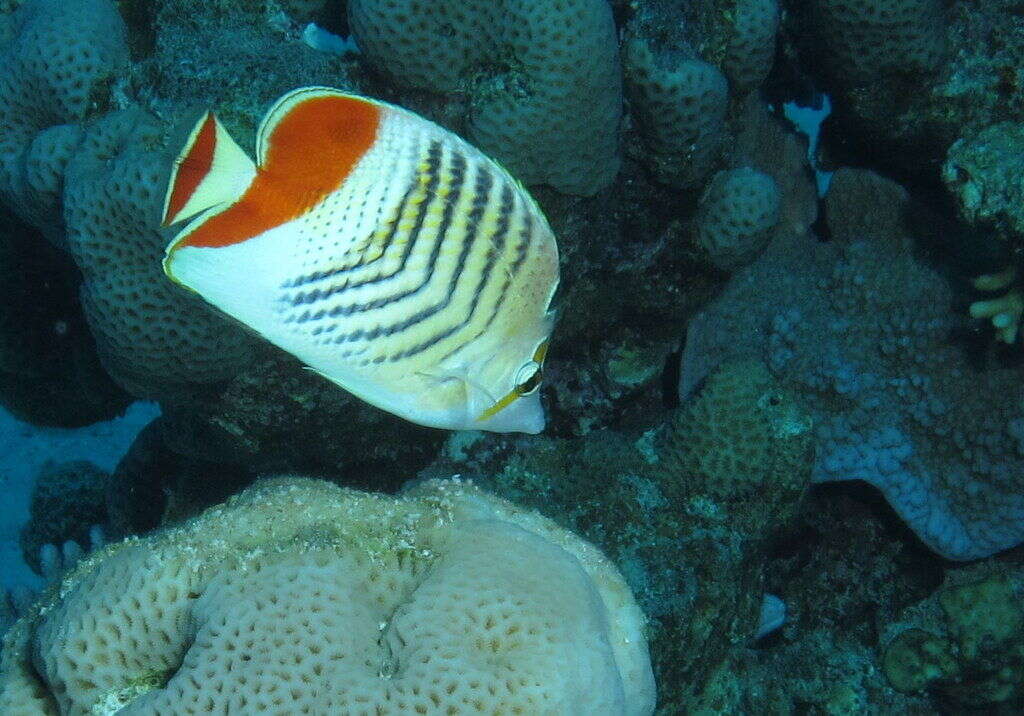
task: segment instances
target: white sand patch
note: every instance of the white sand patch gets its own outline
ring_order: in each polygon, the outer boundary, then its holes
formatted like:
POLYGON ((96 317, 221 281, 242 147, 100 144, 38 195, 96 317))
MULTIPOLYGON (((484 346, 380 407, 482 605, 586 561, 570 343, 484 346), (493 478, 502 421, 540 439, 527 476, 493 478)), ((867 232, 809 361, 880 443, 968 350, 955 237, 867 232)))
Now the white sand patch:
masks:
POLYGON ((0 588, 19 584, 38 585, 39 579, 23 562, 18 544, 18 533, 28 517, 28 507, 33 483, 40 467, 48 461, 59 462, 87 460, 106 471, 112 471, 126 452, 139 431, 160 413, 156 403, 138 402, 131 405, 122 417, 78 429, 41 428, 22 422, 0 407, 0 588))

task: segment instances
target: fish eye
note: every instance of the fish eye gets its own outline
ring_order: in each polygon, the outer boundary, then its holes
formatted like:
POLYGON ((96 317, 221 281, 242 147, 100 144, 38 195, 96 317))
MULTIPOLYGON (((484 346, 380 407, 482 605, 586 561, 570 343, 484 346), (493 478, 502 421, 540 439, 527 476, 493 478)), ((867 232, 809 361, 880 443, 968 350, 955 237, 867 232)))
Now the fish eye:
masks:
POLYGON ((535 361, 530 361, 521 367, 517 373, 515 391, 520 396, 530 395, 538 389, 543 379, 543 373, 541 365, 535 361))

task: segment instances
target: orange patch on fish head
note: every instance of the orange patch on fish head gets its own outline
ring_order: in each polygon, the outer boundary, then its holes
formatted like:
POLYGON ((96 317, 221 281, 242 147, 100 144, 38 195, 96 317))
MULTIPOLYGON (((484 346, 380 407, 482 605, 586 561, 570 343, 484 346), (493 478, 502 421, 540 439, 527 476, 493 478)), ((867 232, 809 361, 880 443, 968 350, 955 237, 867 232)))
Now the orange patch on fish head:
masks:
POLYGON ((327 195, 341 186, 358 162, 375 142, 381 117, 381 108, 371 102, 348 96, 318 95, 298 102, 286 112, 269 133, 263 162, 251 184, 238 201, 224 211, 211 217, 177 247, 222 247, 242 242, 298 217, 317 205, 327 195))

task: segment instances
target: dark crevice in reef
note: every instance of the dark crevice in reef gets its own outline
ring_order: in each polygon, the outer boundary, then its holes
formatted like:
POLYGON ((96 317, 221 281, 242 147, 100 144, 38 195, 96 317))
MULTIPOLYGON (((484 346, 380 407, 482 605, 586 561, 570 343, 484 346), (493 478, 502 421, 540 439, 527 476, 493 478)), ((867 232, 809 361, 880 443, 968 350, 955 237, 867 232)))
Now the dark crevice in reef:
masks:
POLYGON ((155 51, 156 37, 156 15, 157 9, 155 0, 118 0, 118 9, 128 29, 129 52, 133 61, 139 61, 151 55, 155 51))

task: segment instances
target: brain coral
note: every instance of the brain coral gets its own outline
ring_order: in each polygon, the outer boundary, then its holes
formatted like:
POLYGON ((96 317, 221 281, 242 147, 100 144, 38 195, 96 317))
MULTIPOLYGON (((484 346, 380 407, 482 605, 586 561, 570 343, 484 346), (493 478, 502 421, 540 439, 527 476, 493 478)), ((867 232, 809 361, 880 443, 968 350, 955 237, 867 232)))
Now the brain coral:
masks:
POLYGON ((424 3, 413 0, 353 0, 348 5, 349 21, 359 47, 370 61, 406 85, 446 93, 469 93, 471 107, 468 119, 468 136, 525 183, 547 183, 566 193, 589 195, 612 183, 619 167, 618 130, 621 111, 621 84, 616 31, 607 0, 442 0, 424 3))
POLYGON ((270 479, 177 529, 116 545, 87 558, 10 629, 0 660, 0 711, 11 715, 70 714, 331 713, 406 714, 411 713, 650 714, 654 707, 654 685, 642 630, 643 617, 617 570, 595 548, 547 520, 455 480, 426 482, 399 498, 355 492, 311 479, 270 479))
POLYGON ((60 189, 64 168, 80 138, 80 129, 75 125, 94 113, 109 91, 109 83, 123 70, 128 58, 124 25, 114 5, 107 0, 38 0, 28 2, 9 16, 0 15, 0 62, 4 69, 0 76, 0 194, 0 198, 28 222, 42 229, 51 239, 60 240, 60 189))
MULTIPOLYGON (((1019 367, 991 367, 979 372, 971 364, 964 348, 948 339, 958 325, 951 290, 943 276, 917 258, 911 242, 897 231, 880 229, 877 234, 823 244, 811 236, 775 239, 759 260, 735 273, 724 293, 690 324, 683 358, 681 391, 687 393, 720 361, 742 355, 763 359, 782 386, 805 397, 816 421, 816 481, 860 479, 877 487, 920 538, 938 553, 957 560, 987 556, 1024 540, 1024 394, 1019 367)), ((894 186, 886 201, 899 202, 903 193, 894 186)), ((855 203, 855 195, 835 200, 855 203)), ((855 186, 846 181, 832 186, 855 186)))

